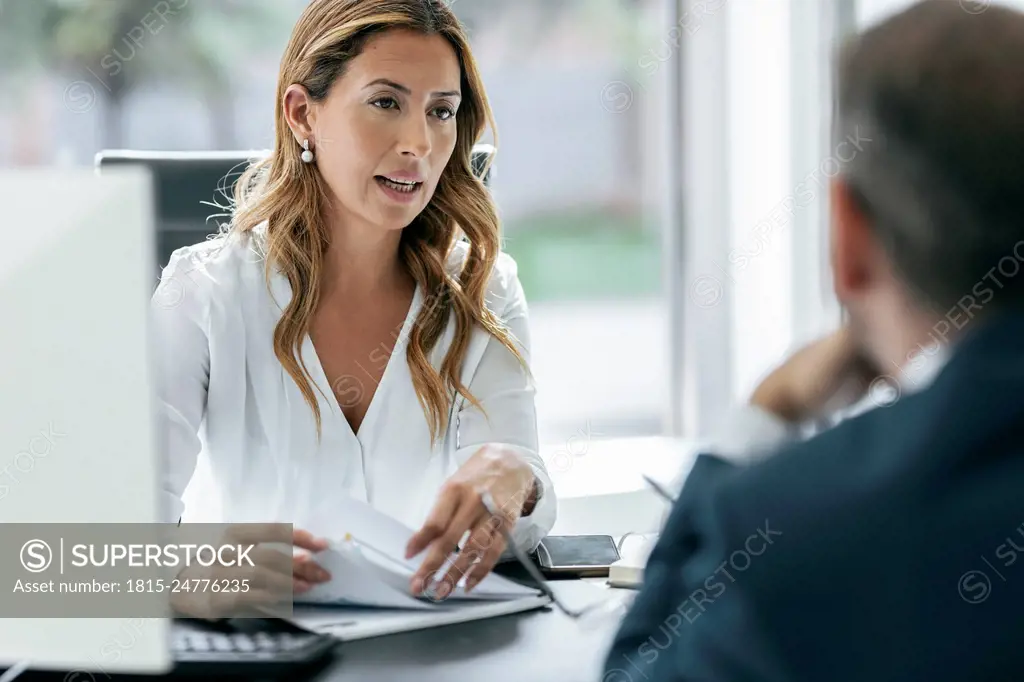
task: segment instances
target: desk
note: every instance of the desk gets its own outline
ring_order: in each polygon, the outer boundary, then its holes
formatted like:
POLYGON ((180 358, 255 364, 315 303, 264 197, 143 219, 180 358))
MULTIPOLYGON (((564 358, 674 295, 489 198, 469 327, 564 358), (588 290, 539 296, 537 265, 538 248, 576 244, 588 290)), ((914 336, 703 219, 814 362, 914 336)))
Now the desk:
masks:
MULTIPOLYGON (((335 661, 308 679, 320 682, 332 680, 430 680, 501 682, 505 680, 532 682, 552 681, 599 680, 605 653, 619 623, 614 617, 588 630, 553 607, 543 610, 341 644, 335 661)), ((608 534, 616 537, 627 532, 647 533, 657 531, 667 508, 665 502, 641 480, 644 473, 666 482, 684 476, 693 463, 698 446, 690 441, 661 438, 636 438, 593 442, 582 452, 576 450, 565 457, 562 448, 543 452, 559 499, 558 518, 551 534, 608 534)), ((550 584, 571 606, 583 606, 610 588, 593 585, 604 581, 561 581, 550 584)), ((65 680, 64 674, 27 673, 16 682, 48 681, 59 682, 111 682, 115 680, 157 680, 161 678, 108 677, 101 672, 65 680)))
MULTIPOLYGON (((621 611, 585 624, 576 622, 552 606, 541 610, 339 644, 333 660, 306 676, 289 678, 288 682, 340 682, 357 681, 476 682, 596 682, 600 680, 605 656, 623 615, 621 611)), ((622 598, 635 592, 605 587, 604 579, 551 581, 551 586, 570 607, 580 607, 602 598, 622 598)), ((16 682, 158 682, 174 678, 79 673, 69 678, 62 672, 25 672, 16 682)))
MULTIPOLYGON (((309 679, 318 682, 414 680, 418 682, 454 682, 473 680, 531 682, 598 682, 605 656, 622 614, 600 619, 590 627, 577 623, 552 606, 543 610, 341 644, 335 662, 309 679)), ((571 606, 582 606, 600 598, 620 596, 624 592, 578 580, 551 582, 557 594, 571 606)))
MULTIPOLYGON (((309 679, 319 682, 358 680, 404 680, 456 682, 484 680, 488 682, 568 682, 601 680, 602 664, 622 614, 606 618, 590 630, 552 607, 542 610, 340 644, 336 661, 309 679)), ((542 452, 559 497, 558 519, 552 534, 607 534, 618 536, 630 531, 647 533, 657 531, 667 509, 665 501, 643 482, 642 473, 663 481, 681 481, 693 463, 700 446, 695 442, 665 438, 636 438, 593 442, 585 452, 566 457, 559 450, 542 452)), ((604 596, 618 597, 636 593, 604 587, 604 579, 560 580, 548 583, 570 606, 581 607, 604 596)))
MULTIPOLYGON (((589 628, 570 619, 552 606, 542 610, 340 644, 336 661, 309 679, 319 682, 415 680, 419 682, 506 682, 600 682, 604 658, 624 613, 602 619, 589 628)), ((679 484, 693 464, 701 445, 693 441, 665 438, 639 438, 589 442, 587 449, 566 454, 567 448, 542 451, 559 499, 558 518, 551 534, 606 534, 618 536, 627 532, 648 533, 658 531, 667 508, 665 501, 643 482, 642 474, 679 484)), ((550 581, 551 586, 570 607, 581 607, 603 597, 619 598, 636 592, 605 587, 603 579, 550 581)))

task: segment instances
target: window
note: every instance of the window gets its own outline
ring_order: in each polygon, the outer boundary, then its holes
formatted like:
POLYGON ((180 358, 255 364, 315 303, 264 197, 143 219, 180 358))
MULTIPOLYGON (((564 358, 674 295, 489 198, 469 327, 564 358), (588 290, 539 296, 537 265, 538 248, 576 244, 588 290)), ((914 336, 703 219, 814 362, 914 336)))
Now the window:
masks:
MULTIPOLYGON (((452 0, 453 9, 467 24, 499 126, 494 192, 505 226, 505 249, 516 258, 531 308, 541 440, 554 446, 582 433, 597 438, 662 433, 668 406, 666 305, 663 294, 660 202, 666 188, 657 184, 665 149, 657 124, 662 105, 655 90, 648 94, 629 86, 629 72, 661 29, 658 20, 668 0, 452 0)), ((0 106, 5 136, 0 142, 0 163, 90 165, 100 149, 203 150, 267 149, 272 145, 273 101, 279 58, 306 0, 206 0, 200 3, 170 3, 181 10, 143 23, 135 1, 112 0, 108 11, 119 13, 116 22, 83 0, 16 0, 5 3, 1 47, 8 67, 0 76, 11 95, 0 106), (26 128, 37 132, 30 136, 9 134, 26 128), (141 26, 126 37, 123 25, 141 26)))
POLYGON ((729 408, 747 397, 759 380, 791 350, 837 324, 838 316, 827 270, 827 182, 836 172, 829 141, 832 47, 839 30, 844 0, 732 0, 728 3, 686 0, 682 11, 704 15, 698 29, 689 36, 684 53, 683 152, 687 171, 682 190, 688 208, 683 224, 686 248, 684 285, 691 290, 685 316, 687 434, 703 438, 712 434, 729 408))
MULTIPOLYGON (((467 27, 499 126, 494 195, 504 222, 506 250, 516 259, 531 308, 541 441, 553 448, 573 437, 607 438, 668 433, 702 436, 788 349, 834 324, 837 312, 828 287, 825 196, 819 187, 827 175, 831 45, 846 0, 450 0, 467 27), (795 205, 797 188, 816 181, 809 203, 795 205)), ((111 22, 66 21, 53 30, 43 20, 47 6, 52 19, 89 5, 83 0, 6 0, 0 47, 8 66, 0 78, 10 96, 1 103, 0 164, 89 163, 102 148, 181 150, 261 149, 270 146, 276 69, 288 35, 306 0, 210 0, 188 4, 130 44, 111 22), (30 136, 10 134, 27 128, 39 132, 30 136), (219 30, 230 19, 231 33, 219 30)), ((906 0, 863 0, 855 6, 861 22, 906 0)), ((126 13, 138 5, 128 0, 110 1, 126 13)))
POLYGON ((630 83, 629 69, 641 58, 644 32, 650 33, 661 2, 629 0, 460 0, 451 6, 466 24, 497 120, 499 148, 493 189, 505 226, 505 248, 516 260, 530 308, 541 443, 554 446, 576 436, 603 438, 661 433, 668 405, 666 310, 662 293, 662 239, 657 178, 664 149, 663 140, 653 131, 661 103, 630 83))

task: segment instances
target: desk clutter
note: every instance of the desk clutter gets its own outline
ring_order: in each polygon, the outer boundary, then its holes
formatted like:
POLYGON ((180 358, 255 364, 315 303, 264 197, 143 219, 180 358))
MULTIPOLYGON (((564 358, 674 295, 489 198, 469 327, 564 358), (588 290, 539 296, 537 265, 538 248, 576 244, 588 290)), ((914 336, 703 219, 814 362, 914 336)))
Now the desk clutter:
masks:
POLYGON ((608 584, 612 587, 638 589, 642 586, 643 582, 644 569, 650 554, 657 542, 658 534, 627 534, 620 539, 618 546, 621 558, 610 566, 608 574, 608 584))
MULTIPOLYGON (((330 573, 332 578, 295 598, 290 623, 309 631, 329 635, 345 641, 486 618, 540 608, 551 600, 539 586, 517 582, 492 572, 467 593, 463 577, 443 600, 428 592, 418 595, 410 593, 411 582, 427 553, 405 560, 405 548, 415 532, 399 521, 382 513, 365 503, 352 500, 346 503, 344 527, 335 529, 341 536, 329 540, 328 548, 313 555, 314 560, 330 573)), ((436 581, 446 573, 454 559, 449 559, 434 575, 436 581)))
MULTIPOLYGON (((403 551, 415 531, 361 502, 351 501, 345 515, 344 535, 339 539, 331 540, 327 549, 314 555, 314 559, 333 576, 296 599, 290 622, 306 630, 348 641, 499 616, 541 608, 552 602, 550 589, 525 572, 516 575, 503 575, 502 571, 492 572, 467 593, 463 578, 444 599, 435 599, 431 594, 415 595, 410 593, 410 584, 425 555, 405 560, 403 551)), ((608 576, 609 567, 621 557, 612 537, 605 535, 549 536, 542 541, 530 558, 544 576, 571 577, 608 576)), ((435 573, 435 580, 444 575, 453 558, 435 573)))
MULTIPOLYGON (((500 571, 492 572, 467 593, 464 577, 444 599, 438 599, 429 594, 415 595, 410 593, 410 584, 425 555, 405 560, 404 550, 415 531, 364 503, 352 500, 343 516, 345 523, 341 538, 330 540, 328 549, 314 555, 314 559, 332 575, 332 579, 315 587, 296 599, 290 622, 306 630, 348 641, 499 616, 541 608, 553 602, 550 587, 527 575, 509 576, 500 571)), ((606 535, 581 535, 577 536, 549 536, 542 541, 530 558, 544 576, 571 577, 607 576, 610 566, 621 558, 613 538, 606 535)), ((453 558, 435 573, 435 579, 443 577, 453 558)))

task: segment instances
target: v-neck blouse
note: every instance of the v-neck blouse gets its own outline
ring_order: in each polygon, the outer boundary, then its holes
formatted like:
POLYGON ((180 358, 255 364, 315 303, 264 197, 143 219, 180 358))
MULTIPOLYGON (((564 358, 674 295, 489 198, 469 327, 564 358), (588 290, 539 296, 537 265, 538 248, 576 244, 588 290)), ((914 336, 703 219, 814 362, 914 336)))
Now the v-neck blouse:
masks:
MULTIPOLYGON (((183 513, 182 496, 202 456, 212 475, 221 516, 196 520, 228 522, 285 522, 329 538, 343 531, 345 501, 360 500, 416 529, 424 523, 444 482, 484 443, 507 444, 529 463, 541 485, 542 497, 529 516, 521 518, 512 534, 517 545, 531 551, 555 524, 555 494, 538 449, 533 382, 511 353, 482 329, 474 329, 461 368, 461 379, 484 408, 484 414, 460 397, 450 407, 448 428, 432 446, 427 419, 416 395, 405 351, 410 326, 425 302, 419 285, 390 359, 357 436, 342 413, 307 334, 302 345, 302 359, 320 390, 314 388, 321 414, 321 439, 317 439, 314 417, 299 388, 274 354, 272 334, 292 293, 287 278, 273 270, 268 287, 259 231, 252 235, 226 235, 173 252, 151 301, 153 360, 160 442, 164 459, 162 515, 172 523, 183 513)), ((512 257, 500 255, 487 286, 486 304, 506 325, 528 364, 530 345, 526 302, 512 257)), ((438 369, 455 336, 454 316, 429 357, 438 369)), ((469 248, 459 242, 446 260, 449 272, 457 276, 469 248)), ((346 377, 346 390, 366 390, 372 377, 346 377)))

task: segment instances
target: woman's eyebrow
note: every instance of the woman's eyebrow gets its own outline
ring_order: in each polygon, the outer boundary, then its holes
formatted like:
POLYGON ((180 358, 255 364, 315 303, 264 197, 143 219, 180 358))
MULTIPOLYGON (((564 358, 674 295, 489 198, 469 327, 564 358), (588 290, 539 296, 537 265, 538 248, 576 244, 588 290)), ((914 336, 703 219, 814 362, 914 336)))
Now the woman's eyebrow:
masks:
MULTIPOLYGON (((412 91, 408 87, 385 78, 379 78, 367 84, 366 88, 377 85, 384 85, 392 88, 406 95, 411 95, 412 91)), ((431 93, 435 97, 461 97, 461 92, 457 90, 452 91, 443 91, 431 93)))

